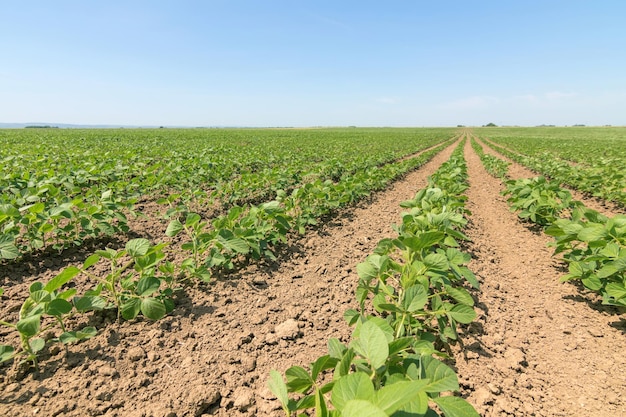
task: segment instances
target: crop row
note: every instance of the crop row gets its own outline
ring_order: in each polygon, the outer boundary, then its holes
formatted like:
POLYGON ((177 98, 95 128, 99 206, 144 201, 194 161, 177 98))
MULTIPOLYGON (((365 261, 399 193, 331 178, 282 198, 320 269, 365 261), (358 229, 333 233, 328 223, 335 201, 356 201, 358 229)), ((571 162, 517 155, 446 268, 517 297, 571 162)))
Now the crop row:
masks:
POLYGON ((207 214, 223 213, 233 207, 273 200, 277 194, 312 184, 314 188, 329 181, 335 183, 361 177, 366 173, 394 162, 401 157, 440 142, 435 132, 421 133, 410 141, 408 135, 395 138, 384 131, 352 133, 347 136, 334 132, 318 131, 310 137, 300 137, 294 132, 280 137, 280 131, 249 131, 245 136, 237 130, 217 139, 212 137, 212 131, 201 131, 195 135, 182 130, 182 136, 145 140, 143 131, 118 132, 121 137, 85 138, 74 136, 93 132, 64 131, 51 137, 29 137, 22 131, 0 131, 0 141, 5 145, 0 153, 0 259, 13 259, 25 253, 50 246, 60 250, 100 236, 126 232, 137 201, 156 201, 166 206, 162 211, 191 210, 207 214), (279 136, 275 141, 267 139, 269 132, 279 136), (256 139, 254 134, 264 134, 263 140, 256 139), (62 140, 67 148, 60 148, 62 140))
POLYGON ((413 199, 401 204, 410 211, 404 213, 395 238, 381 240, 372 254, 357 267, 359 281, 356 293, 359 309, 346 311, 344 317, 354 329, 349 344, 344 344, 333 338, 328 341, 329 354, 319 357, 307 369, 295 365, 285 371, 286 382, 277 370, 270 373, 269 386, 280 402, 287 417, 307 409, 319 417, 334 416, 352 417, 373 416, 438 415, 436 408, 449 417, 478 416, 472 406, 460 397, 440 394, 459 389, 457 377, 453 369, 439 359, 448 356, 442 351, 456 340, 458 324, 469 323, 475 319, 474 300, 466 287, 468 283, 478 289, 477 277, 465 266, 471 257, 459 250, 459 241, 467 239, 460 229, 466 224, 463 192, 468 188, 466 168, 461 152, 463 143, 429 180, 429 186, 419 191, 413 199))
POLYGON ((571 193, 554 182, 541 177, 529 179, 508 180, 503 193, 508 199, 511 210, 517 212, 520 218, 541 226, 548 235, 554 237, 555 255, 561 254, 562 258, 568 265, 568 274, 562 277, 562 281, 576 280, 581 282, 586 288, 601 295, 605 304, 626 307, 626 215, 617 215, 610 218, 584 206, 582 202, 573 199, 571 193))
POLYGON ((170 214, 174 218, 167 227, 166 235, 172 237, 180 234, 184 236, 181 248, 190 255, 181 262, 173 263, 167 259, 175 256, 165 251, 166 243, 151 244, 147 239, 133 239, 121 250, 106 249, 97 251, 86 259, 81 268, 69 267, 47 284, 36 282, 30 286, 29 294, 14 324, 4 321, 0 323, 16 330, 19 334, 21 343, 18 349, 6 344, 0 348, 0 361, 10 360, 16 355, 36 364, 38 354, 47 344, 41 336, 55 328, 62 333, 48 342, 73 342, 95 335, 95 329, 91 328, 68 332, 65 322, 74 316, 97 310, 115 309, 119 320, 132 320, 140 314, 152 320, 158 320, 173 309, 173 294, 183 286, 196 280, 209 281, 216 269, 232 269, 237 261, 247 258, 273 258, 275 249, 292 233, 302 232, 332 210, 351 204, 375 190, 381 189, 398 176, 422 164, 439 151, 438 147, 413 158, 357 172, 337 182, 316 180, 288 193, 278 193, 278 199, 265 203, 243 207, 235 206, 225 214, 211 220, 203 219, 199 214, 185 211, 176 211, 170 214), (74 289, 62 291, 62 286, 79 277, 94 284, 93 288, 80 295, 74 289), (96 275, 94 265, 106 262, 109 273, 104 276, 96 275))
MULTIPOLYGON (((623 168, 626 163, 626 158, 594 157, 592 148, 585 151, 588 161, 594 161, 592 165, 577 164, 561 159, 551 152, 536 153, 531 156, 533 142, 524 147, 518 152, 506 148, 492 142, 493 146, 501 153, 538 173, 547 177, 560 184, 565 184, 593 196, 618 203, 626 206, 626 175, 623 168)), ((522 147, 518 143, 518 148, 522 147)))

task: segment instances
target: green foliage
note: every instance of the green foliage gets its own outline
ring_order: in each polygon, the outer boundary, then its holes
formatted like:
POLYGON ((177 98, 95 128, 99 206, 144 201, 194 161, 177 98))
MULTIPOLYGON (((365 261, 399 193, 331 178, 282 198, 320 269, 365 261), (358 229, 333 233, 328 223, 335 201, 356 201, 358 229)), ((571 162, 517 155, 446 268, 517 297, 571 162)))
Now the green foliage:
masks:
POLYGON ((38 354, 45 348, 46 344, 53 342, 60 342, 64 344, 78 342, 95 336, 97 332, 94 327, 85 327, 76 331, 67 331, 65 323, 66 319, 76 312, 74 306, 70 301, 71 297, 75 295, 76 290, 72 289, 61 291, 61 287, 70 281, 80 272, 77 268, 71 267, 65 269, 45 285, 40 282, 34 282, 29 288, 29 295, 23 303, 20 309, 17 322, 11 323, 0 320, 0 325, 10 327, 18 332, 20 339, 20 345, 18 349, 7 345, 0 345, 0 363, 17 358, 21 358, 23 362, 31 362, 35 368, 38 363, 38 354), (61 332, 59 336, 51 339, 42 336, 56 328, 61 332))
POLYGON ((151 320, 158 320, 173 310, 174 306, 173 298, 176 282, 173 275, 173 266, 164 261, 165 255, 164 250, 165 244, 151 245, 147 239, 133 239, 128 242, 124 250, 117 251, 110 249, 100 250, 86 260, 80 272, 99 282, 94 288, 88 291, 81 297, 74 297, 73 301, 78 311, 83 312, 108 308, 117 308, 118 319, 132 320, 136 318, 140 313, 151 320), (111 271, 103 278, 90 273, 90 268, 102 259, 108 261, 111 271))
POLYGON ((602 295, 604 304, 626 307, 626 215, 618 215, 612 218, 607 218, 593 210, 581 208, 573 212, 571 218, 558 220, 546 229, 546 234, 554 236, 555 254, 563 254, 563 258, 569 265, 569 273, 562 278, 563 281, 574 280, 580 280, 585 287, 602 295))
POLYGON ((402 204, 412 211, 403 215, 403 224, 397 227, 398 238, 381 240, 375 252, 357 267, 359 282, 356 292, 360 310, 348 310, 344 316, 354 328, 350 343, 345 345, 335 338, 328 341, 328 354, 311 363, 308 370, 297 365, 285 370, 286 383, 275 370, 270 373, 269 387, 279 399, 286 416, 308 410, 318 416, 379 416, 438 415, 433 403, 448 416, 479 416, 470 404, 458 397, 440 397, 441 393, 460 389, 455 371, 434 356, 446 356, 438 349, 457 339, 457 324, 471 322, 475 317, 473 298, 464 286, 465 280, 478 288, 476 277, 464 266, 470 258, 458 250, 458 241, 466 238, 459 229, 465 224, 464 192, 467 187, 467 173, 459 151, 431 177, 429 188, 418 192, 415 199, 402 204), (289 398, 289 393, 298 394, 295 398, 289 398))
POLYGON ((581 203, 573 200, 570 192, 561 188, 556 183, 547 181, 544 177, 536 177, 531 179, 527 179, 511 180, 506 182, 506 190, 502 192, 504 196, 509 196, 508 200, 512 211, 517 211, 520 218, 536 223, 542 226, 548 226, 558 219, 565 211, 578 207, 581 203))

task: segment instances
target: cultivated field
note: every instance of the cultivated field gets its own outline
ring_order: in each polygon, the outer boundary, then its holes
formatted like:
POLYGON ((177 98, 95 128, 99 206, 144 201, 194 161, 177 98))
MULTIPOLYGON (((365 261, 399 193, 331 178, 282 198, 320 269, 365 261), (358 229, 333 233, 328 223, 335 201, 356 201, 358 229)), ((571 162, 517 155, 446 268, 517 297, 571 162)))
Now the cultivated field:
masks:
POLYGON ((201 415, 235 416, 326 415, 357 416, 502 416, 625 415, 626 305, 626 128, 568 128, 388 129, 231 129, 78 130, 32 129, 0 131, 0 321, 0 415, 39 415, 174 416, 201 415))

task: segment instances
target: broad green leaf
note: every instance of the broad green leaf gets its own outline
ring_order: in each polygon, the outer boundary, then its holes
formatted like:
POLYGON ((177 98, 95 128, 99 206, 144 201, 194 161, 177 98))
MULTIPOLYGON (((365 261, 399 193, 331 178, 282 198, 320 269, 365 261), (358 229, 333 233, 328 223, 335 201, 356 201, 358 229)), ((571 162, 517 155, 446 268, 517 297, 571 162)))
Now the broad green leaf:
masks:
POLYGON ((375 405, 371 402, 366 400, 358 399, 360 400, 352 400, 347 403, 342 411, 341 416, 344 417, 388 417, 388 415, 381 409, 375 405))
POLYGON ((331 398, 332 403, 336 409, 341 410, 344 408, 348 401, 357 399, 368 400, 373 398, 375 393, 373 384, 368 375, 363 372, 351 373, 340 378, 335 384, 332 391, 331 398))
POLYGON ((303 368, 299 366, 292 366, 286 370, 285 374, 289 391, 303 393, 309 390, 314 383, 314 381, 309 373, 303 368))
POLYGON ((4 235, 0 235, 0 259, 14 259, 20 256, 20 250, 15 246, 13 237, 7 234, 2 234, 4 235))
POLYGON ((455 391, 459 389, 458 380, 457 376, 454 370, 439 360, 430 356, 424 356, 422 359, 422 364, 426 378, 430 380, 429 384, 425 387, 425 391, 431 393, 436 393, 448 391, 455 391))
POLYGON ((141 309, 142 301, 137 298, 133 298, 121 305, 121 316, 126 320, 131 320, 137 317, 141 309))
POLYGON ((157 278, 152 276, 148 276, 140 279, 137 284, 135 291, 136 294, 142 297, 148 296, 153 294, 160 289, 161 281, 157 278))
POLYGON ((475 319, 477 315, 473 308, 467 305, 463 304, 458 304, 451 309, 447 313, 451 318, 460 323, 467 324, 471 323, 475 319))
POLYGON ((181 222, 178 220, 174 220, 169 223, 165 233, 167 237, 173 237, 177 235, 182 229, 183 231, 183 226, 181 222))
POLYGON ((103 298, 99 296, 93 295, 87 295, 82 297, 74 297, 72 300, 76 309, 81 312, 84 312, 96 310, 101 310, 107 307, 107 301, 103 298))
POLYGON ((167 310, 163 302, 154 298, 145 298, 141 300, 141 311, 144 316, 152 320, 158 320, 165 316, 167 312, 167 310))
POLYGON ((73 266, 70 266, 65 268, 62 272, 48 282, 43 289, 49 292, 55 291, 61 287, 68 282, 77 275, 80 271, 79 269, 73 266))
POLYGON ((447 257, 443 254, 439 253, 432 253, 427 255, 424 259, 424 263, 428 268, 436 270, 448 270, 448 261, 447 257))
POLYGON ((626 257, 622 257, 614 261, 609 262, 604 265, 601 269, 597 271, 597 275, 599 279, 607 278, 622 271, 626 270, 626 257))
POLYGON ((14 357, 15 350, 12 346, 4 345, 0 345, 0 363, 10 360, 14 357))
POLYGON ((336 338, 330 338, 328 341, 328 350, 331 357, 335 358, 340 360, 343 356, 346 350, 346 347, 336 338))
POLYGON ((64 344, 74 343, 79 341, 80 339, 77 337, 75 332, 71 331, 69 331, 62 333, 59 337, 59 341, 64 344))
POLYGON ((417 380, 415 381, 403 381, 382 387, 375 395, 373 400, 374 404, 383 410, 386 414, 390 415, 400 409, 406 404, 412 401, 423 390, 427 383, 425 380, 417 380))
POLYGON ((87 326, 81 330, 79 330, 75 332, 77 337, 81 340, 85 340, 93 337, 97 335, 97 330, 95 327, 91 326, 87 326))
POLYGON ((602 240, 607 236, 607 230, 603 225, 599 224, 591 224, 584 227, 578 234, 578 239, 586 243, 602 240))
POLYGON ((446 417, 481 417, 472 406, 465 400, 459 397, 451 396, 445 396, 443 397, 433 398, 432 400, 437 404, 446 417))
POLYGON ((188 214, 185 220, 185 225, 188 227, 190 227, 196 224, 201 221, 201 217, 199 214, 195 213, 188 213, 188 214))
POLYGON ((97 263, 100 259, 101 257, 100 255, 96 253, 89 256, 85 261, 83 265, 83 269, 86 269, 92 266, 97 263))
POLYGON ((339 360, 328 355, 323 356, 318 358, 311 366, 311 376, 313 380, 316 380, 319 374, 324 371, 335 367, 339 360))
POLYGON ((374 368, 378 368, 384 365, 387 359, 389 352, 387 338, 384 333, 377 325, 370 321, 366 321, 361 327, 359 337, 352 344, 356 352, 362 356, 368 359, 374 368))
POLYGON ((41 338, 35 338, 37 339, 32 339, 29 343, 29 345, 31 349, 34 353, 36 353, 42 350, 45 346, 45 340, 41 338))
POLYGON ((268 381, 268 386, 272 393, 277 397, 281 404, 284 411, 287 412, 289 400, 288 395, 287 387, 280 373, 272 369, 270 372, 270 377, 268 381))
POLYGON ((16 327, 19 332, 27 337, 32 337, 39 333, 40 327, 40 323, 41 315, 32 315, 34 316, 27 317, 21 320, 16 323, 16 327))
POLYGON ((474 305, 474 301, 472 297, 469 292, 465 289, 461 287, 457 288, 447 285, 445 287, 446 292, 454 299, 458 302, 467 305, 472 306, 474 305))
POLYGON ((428 295, 426 291, 422 285, 414 285, 406 290, 403 300, 402 304, 404 309, 409 312, 414 312, 423 309, 428 300, 428 295))
POLYGON ((63 299, 58 298, 49 302, 47 306, 46 313, 50 315, 59 317, 65 314, 67 314, 71 311, 73 307, 71 303, 63 299))
POLYGON ((602 281, 595 274, 591 274, 590 276, 581 279, 582 282, 585 287, 593 291, 598 291, 604 286, 602 281))
POLYGON ((127 242, 126 247, 128 254, 132 257, 144 256, 148 251, 150 247, 150 243, 147 239, 141 238, 133 239, 127 242))
POLYGON ((624 284, 620 283, 613 282, 608 284, 607 284, 605 289, 608 295, 611 297, 615 298, 617 300, 624 298, 626 298, 626 288, 624 284))

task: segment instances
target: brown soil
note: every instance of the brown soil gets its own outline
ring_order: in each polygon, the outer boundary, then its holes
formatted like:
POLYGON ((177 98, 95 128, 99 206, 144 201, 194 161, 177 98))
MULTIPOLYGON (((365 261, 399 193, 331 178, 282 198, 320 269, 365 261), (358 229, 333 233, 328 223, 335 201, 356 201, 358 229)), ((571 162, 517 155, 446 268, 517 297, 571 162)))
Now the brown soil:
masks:
MULTIPOLYGON (((413 197, 416 191, 426 185, 426 179, 453 152, 453 144, 430 162, 356 208, 346 210, 300 240, 292 242, 279 264, 255 264, 205 285, 186 289, 173 313, 159 322, 140 321, 116 325, 106 316, 95 323, 101 328, 97 337, 63 351, 54 349, 42 359, 40 373, 23 373, 9 366, 0 367, 0 416, 199 416, 280 416, 277 403, 265 385, 270 369, 284 370, 291 365, 305 365, 326 352, 326 342, 331 336, 346 340, 350 332, 342 317, 343 311, 354 306, 355 268, 374 248, 380 238, 393 236, 391 225, 400 221, 400 202, 413 197)), ((462 385, 462 392, 483 415, 550 416, 580 415, 605 416, 626 415, 626 383, 624 379, 626 338, 623 318, 602 307, 593 295, 582 293, 574 286, 557 282, 563 270, 546 245, 549 239, 521 224, 500 195, 501 183, 487 174, 469 145, 466 149, 471 185, 468 194, 471 220, 467 233, 471 238, 472 268, 480 278, 483 290, 477 294, 479 319, 464 332, 465 351, 458 349, 456 364, 462 385)), ((65 265, 82 263, 88 249, 69 255, 37 258, 3 271, 0 284, 7 291, 2 299, 1 317, 13 319, 29 282, 49 279, 65 265)), ((162 237, 166 223, 155 221, 135 227, 135 233, 162 237)), ((0 336, 0 342, 13 341, 5 330, 0 336)))

